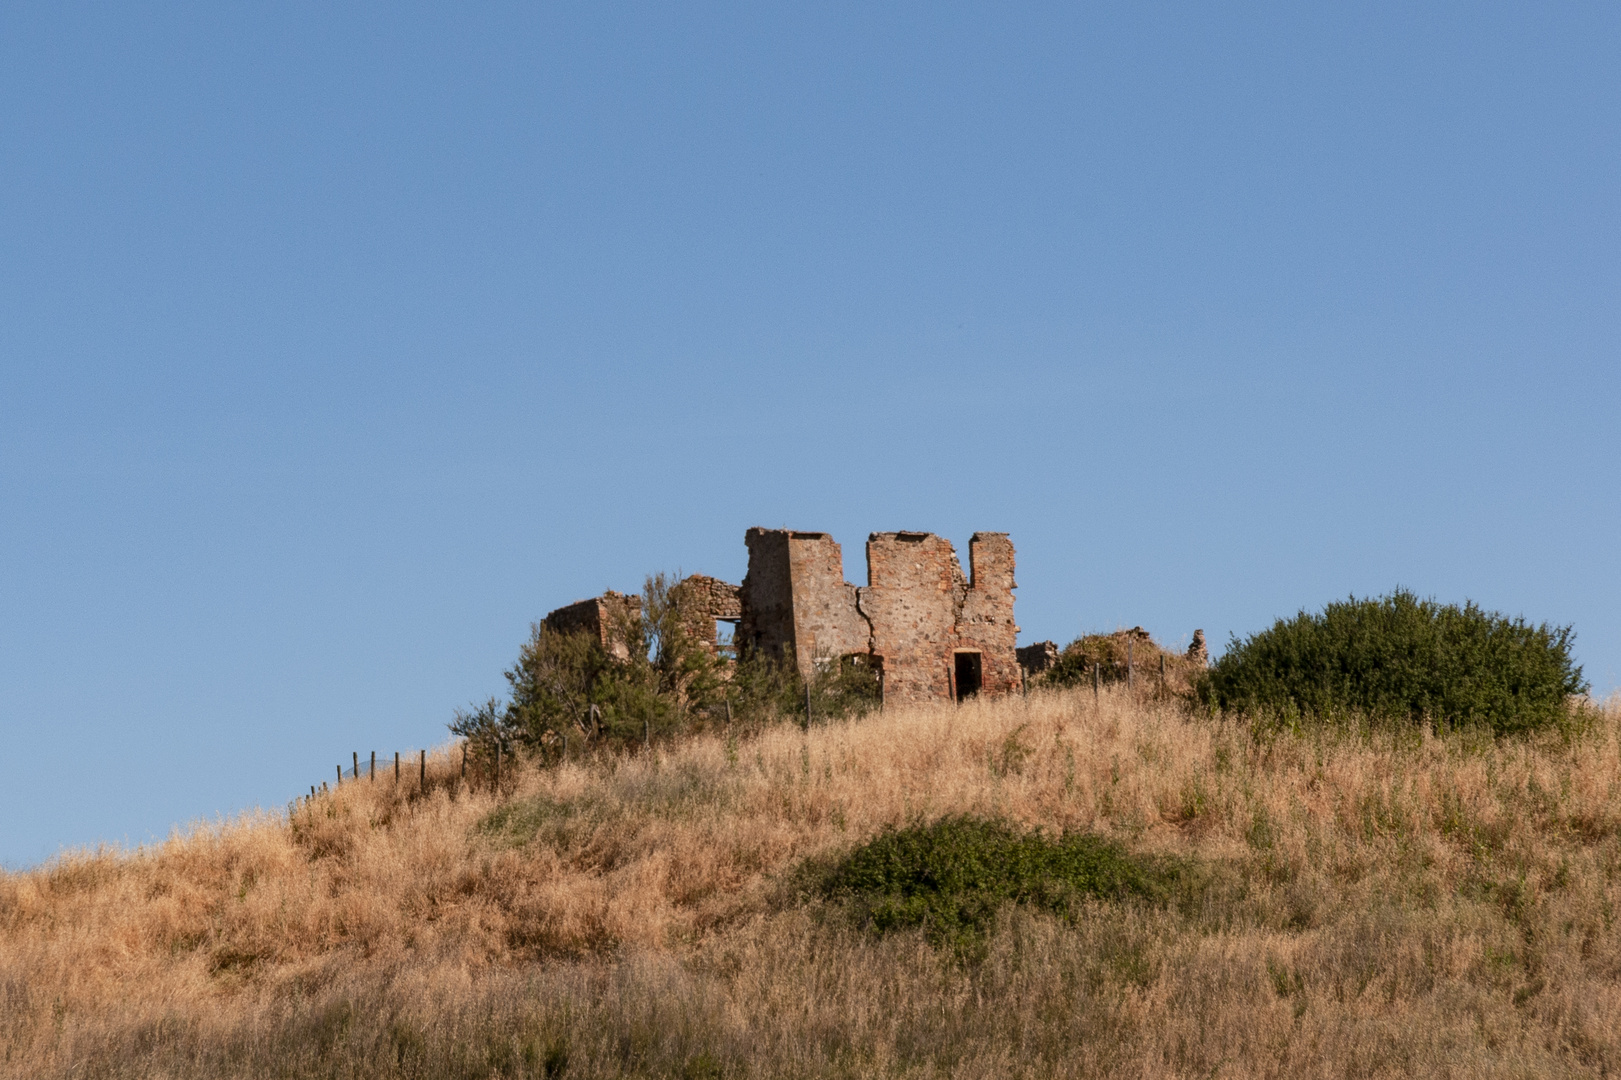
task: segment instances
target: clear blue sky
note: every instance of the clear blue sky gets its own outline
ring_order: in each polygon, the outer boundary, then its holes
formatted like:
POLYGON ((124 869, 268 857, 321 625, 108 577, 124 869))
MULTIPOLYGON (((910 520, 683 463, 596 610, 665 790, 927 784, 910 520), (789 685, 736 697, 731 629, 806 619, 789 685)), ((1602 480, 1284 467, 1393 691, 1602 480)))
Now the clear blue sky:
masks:
POLYGON ((1621 311, 1621 8, 1613 4, 956 4, 15 5, 0 7, 0 863, 21 867, 69 846, 160 838, 173 824, 287 800, 351 754, 439 744, 454 708, 495 693, 531 622, 556 605, 669 568, 741 578, 748 525, 832 530, 859 581, 870 530, 1010 531, 1018 548, 1022 641, 1139 624, 1173 643, 1204 627, 1215 647, 1305 607, 1396 587, 1577 627, 1579 656, 1599 692, 1621 683, 1621 311))

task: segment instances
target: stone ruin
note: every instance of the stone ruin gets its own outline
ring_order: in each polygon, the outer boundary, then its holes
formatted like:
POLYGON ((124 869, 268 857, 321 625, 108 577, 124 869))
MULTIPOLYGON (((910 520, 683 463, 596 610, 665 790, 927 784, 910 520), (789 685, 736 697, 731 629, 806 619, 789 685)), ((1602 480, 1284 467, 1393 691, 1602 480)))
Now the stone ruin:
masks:
MULTIPOLYGON (((1013 618, 1014 548, 1005 533, 975 533, 969 542, 969 572, 965 575, 951 542, 928 532, 872 533, 866 544, 867 585, 846 583, 840 545, 825 533, 751 527, 747 532, 748 570, 740 587, 702 574, 682 579, 672 590, 671 599, 690 635, 718 655, 733 652, 740 645, 793 662, 804 677, 836 663, 856 661, 877 669, 885 702, 906 703, 959 700, 975 695, 996 696, 1020 689, 1023 678, 1015 648, 1017 629, 1013 618), (730 642, 719 631, 728 623, 733 635, 730 642)), ((629 650, 614 630, 615 621, 640 614, 637 597, 611 592, 550 612, 543 625, 557 632, 588 632, 612 654, 626 659, 629 650)))
MULTIPOLYGON (((745 532, 749 568, 740 586, 700 574, 684 578, 671 589, 670 598, 685 631, 714 655, 734 655, 741 646, 793 662, 804 678, 837 663, 858 662, 877 670, 885 702, 910 703, 960 700, 974 695, 997 696, 1020 690, 1026 675, 1038 674, 1057 662, 1061 650, 1050 640, 1017 649, 1014 616, 1014 548, 1006 533, 974 533, 969 542, 969 570, 966 576, 950 541, 929 532, 870 533, 866 546, 867 585, 846 582, 840 545, 826 533, 755 527, 745 532)), ((550 612, 543 625, 557 632, 587 632, 611 654, 624 660, 630 655, 623 631, 640 615, 640 598, 611 591, 550 612)), ((1208 662, 1203 630, 1197 631, 1185 658, 1200 668, 1208 662)), ((1148 636, 1140 627, 1119 634, 1148 636)))
POLYGON ((960 699, 976 694, 994 696, 1018 689, 1023 681, 1015 653, 1016 626, 1013 619, 1014 549, 1005 533, 975 533, 969 544, 969 574, 965 576, 951 543, 929 532, 871 533, 866 544, 867 586, 845 582, 840 545, 826 533, 754 528, 745 533, 750 563, 740 590, 742 614, 739 631, 747 645, 770 654, 791 655, 803 674, 844 657, 862 657, 879 672, 886 700, 907 703, 960 699))
POLYGON ((629 660, 630 653, 625 631, 640 618, 641 600, 639 596, 609 590, 601 596, 577 602, 550 612, 543 621, 543 626, 550 631, 563 634, 584 632, 592 637, 609 655, 621 660, 629 660))
POLYGON ((1061 651, 1055 642, 1048 640, 1018 648, 1016 654, 1021 667, 1029 674, 1038 674, 1055 665, 1058 661, 1061 651))

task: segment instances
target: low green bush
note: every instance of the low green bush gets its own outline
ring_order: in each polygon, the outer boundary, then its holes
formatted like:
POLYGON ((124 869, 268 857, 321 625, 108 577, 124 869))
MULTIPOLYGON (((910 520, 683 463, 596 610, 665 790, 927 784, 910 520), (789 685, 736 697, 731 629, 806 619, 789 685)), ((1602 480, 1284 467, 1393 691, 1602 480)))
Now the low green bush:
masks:
POLYGON ((1210 670, 1200 692, 1207 703, 1217 708, 1270 717, 1325 717, 1354 714, 1380 721, 1429 722, 1450 727, 1480 725, 1500 735, 1556 724, 1569 715, 1571 697, 1585 692, 1588 686, 1571 655, 1572 628, 1534 625, 1474 606, 1442 605, 1399 589, 1386 597, 1330 603, 1320 614, 1302 613, 1233 645, 1210 670))
POLYGON ((1078 902, 1090 898, 1164 898, 1174 869, 1169 863, 1133 856, 1114 844, 1092 834, 1070 833, 1056 837, 1019 831, 1000 821, 963 816, 945 818, 930 824, 885 831, 820 873, 820 891, 825 898, 851 903, 860 921, 877 933, 922 927, 932 942, 968 949, 983 941, 1000 906, 1009 902, 1027 904, 1060 914, 1070 913, 1078 902))

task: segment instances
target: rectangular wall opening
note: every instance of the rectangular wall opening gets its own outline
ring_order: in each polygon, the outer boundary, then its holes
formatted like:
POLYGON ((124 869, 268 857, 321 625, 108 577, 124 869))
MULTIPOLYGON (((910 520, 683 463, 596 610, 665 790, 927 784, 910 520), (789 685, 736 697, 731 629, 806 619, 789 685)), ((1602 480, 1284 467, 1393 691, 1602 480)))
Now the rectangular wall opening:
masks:
POLYGON ((956 652, 954 656, 954 683, 957 701, 962 701, 978 693, 982 684, 982 660, 980 652, 956 652))
POLYGON ((735 658, 737 654, 738 620, 717 618, 715 622, 715 637, 716 651, 720 656, 735 658))

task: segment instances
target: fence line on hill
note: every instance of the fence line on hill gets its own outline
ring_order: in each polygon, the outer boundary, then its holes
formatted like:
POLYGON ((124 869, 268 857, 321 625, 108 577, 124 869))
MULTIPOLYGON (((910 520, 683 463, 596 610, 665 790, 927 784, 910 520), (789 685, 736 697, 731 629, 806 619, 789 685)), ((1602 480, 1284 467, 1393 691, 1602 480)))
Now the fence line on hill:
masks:
POLYGON ((442 773, 429 778, 426 749, 418 750, 413 761, 395 751, 390 762, 386 754, 380 762, 376 751, 371 751, 364 761, 356 750, 351 752, 351 763, 347 769, 341 763, 335 766, 335 775, 330 787, 327 781, 310 785, 309 795, 294 796, 294 806, 354 783, 387 784, 419 797, 435 786, 467 787, 471 791, 487 780, 490 791, 499 791, 504 763, 504 749, 498 745, 490 768, 475 754, 470 753, 470 744, 464 741, 460 746, 460 761, 455 773, 447 778, 442 773), (470 769, 474 777, 469 780, 470 769))

